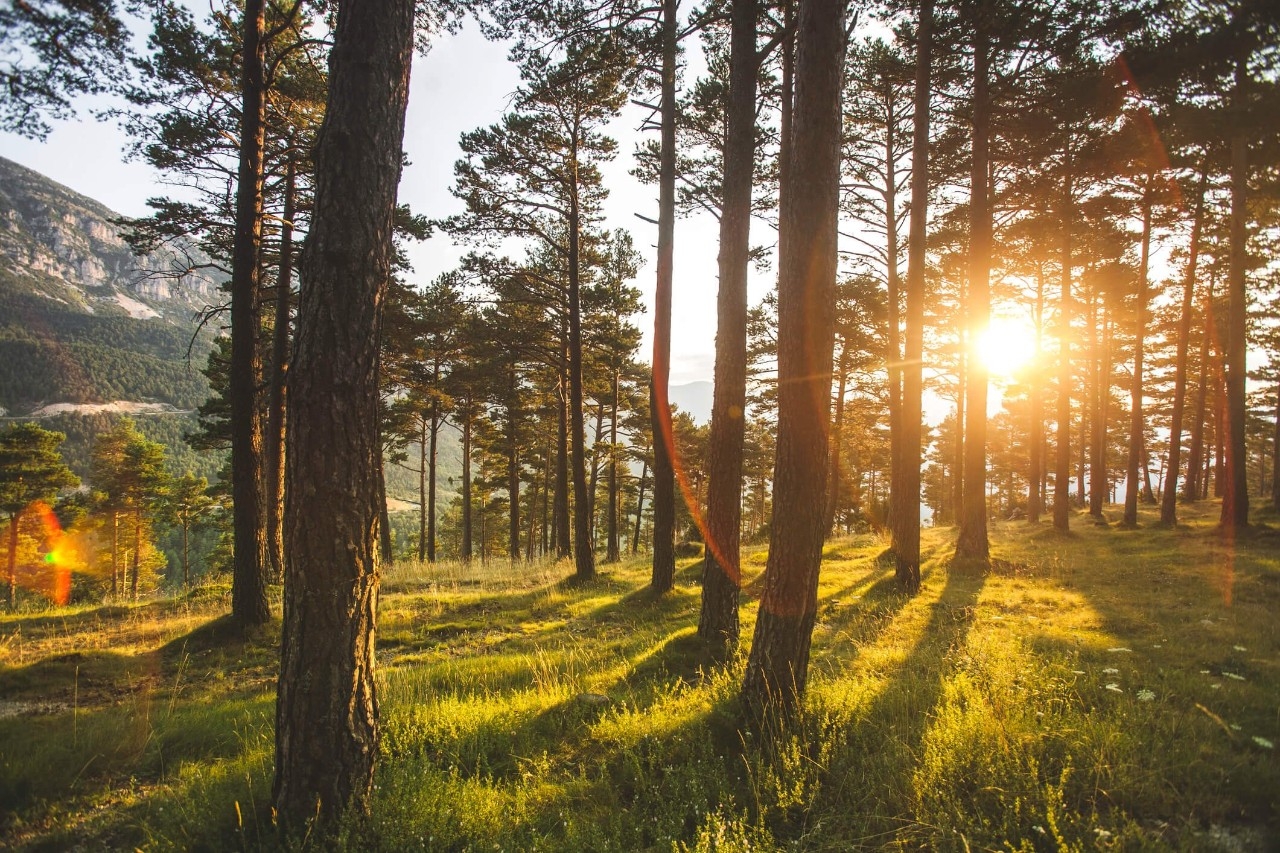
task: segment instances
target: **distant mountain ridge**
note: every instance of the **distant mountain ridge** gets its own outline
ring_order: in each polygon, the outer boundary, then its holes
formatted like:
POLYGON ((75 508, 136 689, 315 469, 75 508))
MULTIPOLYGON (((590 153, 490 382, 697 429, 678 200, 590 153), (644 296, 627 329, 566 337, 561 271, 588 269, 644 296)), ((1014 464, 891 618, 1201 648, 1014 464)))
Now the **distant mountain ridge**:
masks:
POLYGON ((166 250, 137 259, 111 220, 119 217, 105 206, 14 162, 0 157, 0 417, 4 423, 32 418, 69 436, 63 454, 83 476, 94 436, 124 414, 135 416, 144 432, 166 444, 176 467, 212 475, 221 463, 213 457, 199 457, 183 444, 182 436, 197 426, 192 411, 209 397, 209 383, 201 372, 213 343, 213 331, 198 332, 200 311, 224 300, 218 277, 210 271, 187 272, 191 265, 208 261, 196 252, 166 250))
POLYGON ((209 271, 188 271, 190 259, 202 264, 208 259, 193 251, 190 258, 165 250, 137 259, 112 222, 120 216, 103 205, 17 163, 0 157, 0 268, 26 281, 31 291, 70 308, 88 313, 124 314, 135 319, 167 319, 181 326, 190 325, 194 313, 219 300, 220 278, 209 271))

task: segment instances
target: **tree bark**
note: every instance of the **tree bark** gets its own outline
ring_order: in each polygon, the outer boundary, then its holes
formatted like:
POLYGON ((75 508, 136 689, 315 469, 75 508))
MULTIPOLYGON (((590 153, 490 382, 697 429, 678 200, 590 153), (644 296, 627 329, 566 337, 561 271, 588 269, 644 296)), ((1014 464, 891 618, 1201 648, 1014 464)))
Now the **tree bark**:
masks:
POLYGON ((1067 532, 1070 525, 1070 478, 1071 446, 1070 433, 1071 405, 1070 396, 1072 381, 1071 356, 1071 323, 1074 309, 1072 296, 1073 246, 1073 217, 1075 206, 1072 175, 1072 152, 1069 146, 1066 153, 1067 173, 1063 189, 1061 283, 1059 327, 1058 396, 1057 406, 1055 484, 1053 512, 1053 523, 1056 530, 1067 532))
MULTIPOLYGON (((572 548, 569 524, 569 499, 568 410, 567 377, 562 369, 560 376, 558 400, 558 438, 556 452, 556 473, 553 516, 553 525, 557 559, 564 559, 572 556, 572 548)), ((564 363, 567 369, 568 356, 566 345, 564 363)), ((567 331, 565 336, 567 345, 567 331)))
MULTIPOLYGON (((1224 365, 1225 403, 1225 477, 1220 525, 1224 532, 1235 535, 1249 526, 1249 500, 1247 480, 1246 433, 1247 400, 1246 395, 1247 301, 1245 269, 1247 261, 1246 233, 1248 161, 1248 148, 1243 129, 1237 129, 1231 139, 1230 244, 1228 279, 1228 314, 1224 365)), ((1243 87, 1246 73, 1241 59, 1236 67, 1236 84, 1237 94, 1243 87)))
POLYGON ((419 432, 420 462, 418 472, 419 481, 418 486, 419 505, 418 558, 419 563, 427 561, 427 521, 429 512, 427 499, 428 483, 428 451, 429 431, 428 418, 419 415, 419 432))
POLYGON ((327 831, 346 810, 367 811, 379 741, 374 646, 380 556, 377 545, 380 520, 379 349, 383 307, 392 270, 393 217, 399 180, 413 35, 413 3, 408 0, 340 2, 330 61, 330 84, 326 115, 317 146, 314 213, 301 264, 301 295, 291 387, 293 426, 289 433, 284 627, 277 703, 274 802, 284 832, 301 834, 314 819, 327 831))
POLYGON ((648 462, 647 457, 642 463, 642 470, 638 485, 638 490, 636 515, 630 550, 633 556, 638 553, 643 514, 643 505, 645 489, 645 482, 648 472, 648 462))
POLYGON ((280 252, 274 311, 272 372, 269 393, 267 435, 267 544, 272 573, 277 583, 284 579, 283 524, 285 475, 284 465, 287 395, 287 378, 293 258, 293 222, 295 215, 296 173, 294 160, 290 155, 286 165, 285 190, 282 218, 280 252))
MULTIPOLYGON (((1176 526, 1177 487, 1181 463, 1182 433, 1188 376, 1188 360, 1191 322, 1194 309, 1194 296, 1208 172, 1207 165, 1203 165, 1195 203, 1187 266, 1185 270, 1175 358, 1175 392, 1171 415, 1169 454, 1164 485, 1161 498, 1161 525, 1176 526)), ((1189 467, 1188 480, 1192 479, 1189 467)))
POLYGON ((462 429, 462 481, 461 485, 462 503, 461 513, 462 538, 460 554, 462 560, 469 563, 473 557, 472 536, 472 494, 471 467, 472 417, 471 402, 468 398, 464 409, 462 429))
POLYGON ((1104 507, 1109 491, 1109 476, 1106 453, 1108 433, 1111 367, 1110 358, 1110 328, 1105 297, 1101 297, 1095 290, 1090 293, 1090 332, 1093 343, 1093 375, 1092 390, 1093 394, 1092 431, 1090 446, 1090 514, 1096 524, 1105 524, 1104 507), (1100 326, 1102 330, 1101 336, 1097 331, 1100 326))
POLYGON ((16 571, 16 562, 19 538, 19 524, 21 513, 16 511, 10 515, 9 524, 9 547, 7 564, 8 574, 8 609, 11 613, 16 607, 16 590, 17 586, 16 571))
POLYGON ((577 190, 577 162, 575 153, 573 161, 573 172, 569 224, 569 273, 568 280, 570 408, 571 420, 572 472, 574 496, 573 508, 575 576, 582 581, 593 579, 596 573, 590 528, 590 502, 587 491, 583 401, 583 365, 580 290, 580 214, 577 190))
POLYGON ((740 540, 746 393, 746 364, 749 251, 756 121, 756 84, 760 60, 756 48, 757 0, 733 0, 731 11, 730 75, 723 159, 723 193, 720 229, 715 371, 709 447, 705 558, 703 567, 701 609, 698 632, 704 640, 722 644, 726 649, 735 647, 739 639, 740 540))
POLYGON ((917 592, 920 584, 920 509, 923 413, 922 409, 927 235, 929 174, 928 155, 929 148, 933 7, 932 0, 922 0, 919 13, 914 101, 911 191, 911 218, 909 227, 902 387, 901 510, 900 538, 895 544, 895 573, 898 586, 909 592, 917 592))
POLYGON ((232 600, 232 619, 243 628, 263 624, 270 618, 266 575, 267 551, 263 469, 263 431, 257 408, 257 388, 261 366, 258 349, 260 293, 260 258, 262 233, 265 88, 264 0, 246 0, 243 22, 243 64, 238 176, 232 263, 231 300, 232 351, 229 379, 234 544, 232 600))
MULTIPOLYGON (((989 284, 992 222, 988 196, 990 131, 989 50, 985 4, 980 4, 975 22, 973 88, 973 112, 970 211, 969 282, 967 303, 970 347, 979 342, 989 323, 990 299, 989 284)), ((957 560, 974 562, 985 565, 989 562, 986 493, 986 445, 988 369, 980 357, 972 356, 968 359, 964 469, 964 496, 955 556, 957 560)))
POLYGON ((1035 331, 1035 350, 1032 375, 1028 384, 1029 419, 1028 432, 1029 456, 1028 488, 1026 518, 1029 524, 1038 524, 1043 507, 1043 497, 1042 486, 1044 481, 1045 461, 1044 453, 1043 372, 1041 366, 1045 300, 1045 283, 1043 267, 1039 267, 1036 274, 1035 331))
POLYGON ((1143 382, 1145 329, 1147 312, 1150 242, 1152 224, 1151 175, 1148 179, 1143 193, 1141 249, 1134 318, 1134 362, 1131 378, 1130 394, 1131 398, 1125 503, 1122 524, 1128 527, 1137 526, 1137 509, 1141 485, 1139 475, 1145 424, 1143 413, 1143 382))
POLYGON ((613 563, 620 561, 619 517, 618 438, 617 433, 620 398, 620 372, 614 371, 611 404, 608 480, 608 508, 606 562, 613 563))
MULTIPOLYGON (((436 514, 438 435, 440 424, 439 400, 433 397, 429 424, 427 456, 428 460, 427 505, 426 521, 427 533, 427 560, 433 564, 436 560, 436 514)), ((438 386, 438 365, 433 378, 433 387, 438 386)))
POLYGON ((515 361, 509 367, 508 386, 507 427, 507 486, 509 502, 508 557, 514 563, 520 559, 520 487, 518 409, 517 395, 518 389, 518 380, 515 361))
POLYGON ((743 685, 743 697, 752 709, 790 712, 799 704, 805 689, 823 538, 824 494, 813 484, 825 482, 828 446, 837 254, 837 220, 841 130, 841 90, 845 48, 843 0, 801 0, 797 32, 796 87, 787 191, 781 196, 779 228, 778 431, 774 486, 774 516, 760 608, 743 685))
POLYGON ((660 108, 661 140, 660 146, 659 203, 656 286, 654 299, 655 325, 651 388, 651 411, 654 451, 653 542, 651 589, 659 595, 674 587, 675 557, 674 551, 675 519, 674 439, 672 432, 669 393, 675 202, 676 140, 676 105, 675 96, 677 49, 677 0, 662 0, 662 62, 660 108))

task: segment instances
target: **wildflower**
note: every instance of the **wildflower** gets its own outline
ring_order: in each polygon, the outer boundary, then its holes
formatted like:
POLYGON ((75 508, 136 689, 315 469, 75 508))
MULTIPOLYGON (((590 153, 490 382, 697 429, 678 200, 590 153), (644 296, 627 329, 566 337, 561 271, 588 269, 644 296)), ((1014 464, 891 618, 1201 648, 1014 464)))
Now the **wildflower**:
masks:
POLYGON ((1199 670, 1199 673, 1203 675, 1210 675, 1211 671, 1207 669, 1201 669, 1203 670, 1199 670))
POLYGON ((1105 668, 1101 671, 1105 674, 1118 674, 1119 670, 1115 668, 1105 668))
POLYGON ((1073 670, 1071 671, 1073 674, 1080 675, 1085 675, 1086 673, 1085 671, 1079 670, 1073 670))
POLYGON ((1117 683, 1113 682, 1105 685, 1105 689, 1113 692, 1120 693, 1124 692, 1117 683))
POLYGON ((1149 689, 1142 689, 1138 691, 1137 696, 1138 700, 1144 702, 1149 702, 1155 700, 1155 693, 1149 689))
POLYGON ((1252 737, 1253 742, 1260 747, 1267 749, 1274 749, 1274 743, 1270 740, 1256 735, 1252 737))
POLYGON ((1231 725, 1230 723, 1230 728, 1234 731, 1240 731, 1243 729, 1238 724, 1232 723, 1231 725))
POLYGON ((1042 835, 1046 834, 1046 831, 1043 826, 1036 824, 1038 825, 1033 825, 1033 829, 1038 833, 1042 835))
POLYGON ((1233 648, 1236 651, 1243 652, 1248 651, 1246 647, 1239 645, 1234 645, 1233 648))
POLYGON ((1102 828, 1095 828, 1094 832, 1098 837, 1098 841, 1105 841, 1112 837, 1112 833, 1111 832, 1102 828))
POLYGON ((1133 651, 1128 648, 1124 647, 1114 647, 1106 649, 1108 652, 1115 653, 1129 653, 1133 651))
POLYGON ((1153 644, 1152 648, 1157 649, 1163 648, 1162 647, 1162 645, 1157 643, 1158 644, 1153 644))
POLYGON ((1221 688, 1221 684, 1219 683, 1215 683, 1211 685, 1210 686, 1211 689, 1217 690, 1221 688))
POLYGON ((1224 677, 1239 681, 1246 681, 1246 678, 1238 674, 1230 672, 1224 671, 1222 674, 1224 677))

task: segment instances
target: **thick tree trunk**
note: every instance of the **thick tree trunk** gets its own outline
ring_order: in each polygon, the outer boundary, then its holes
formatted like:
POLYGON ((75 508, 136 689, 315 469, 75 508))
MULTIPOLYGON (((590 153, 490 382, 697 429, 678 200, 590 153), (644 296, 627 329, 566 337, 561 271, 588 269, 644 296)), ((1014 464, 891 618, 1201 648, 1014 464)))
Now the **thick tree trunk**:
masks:
POLYGON ((757 0, 732 0, 730 77, 723 158, 724 182, 720 230, 715 372, 711 422, 705 558, 702 576, 702 598, 698 633, 703 639, 733 648, 739 641, 740 538, 746 393, 746 330, 748 299, 747 286, 755 140, 756 85, 759 63, 756 47, 757 0))
POLYGON ((1194 297, 1208 168, 1202 167, 1194 211, 1187 266, 1185 270, 1175 358, 1175 390, 1171 416, 1168 463, 1161 499, 1161 525, 1176 526, 1177 487, 1181 464, 1182 434, 1188 375, 1188 360, 1191 322, 1194 309, 1194 297))
POLYGON ((922 0, 919 11, 914 101, 911 194, 911 216, 908 241, 904 363, 902 373, 901 522, 898 541, 894 544, 896 581, 902 589, 915 593, 920 586, 920 509, 923 413, 922 409, 927 235, 929 174, 928 157, 929 148, 933 9, 932 0, 922 0))
POLYGON ((277 704, 274 803, 283 830, 301 835, 313 819, 326 831, 348 810, 367 810, 379 740, 374 649, 380 555, 377 546, 380 518, 379 351, 383 308, 393 260, 392 236, 413 41, 413 3, 408 0, 340 2, 331 54, 328 105, 317 148, 314 213, 301 264, 301 295, 291 387, 292 427, 289 432, 284 628, 277 704))
POLYGON ((1142 202, 1142 228, 1139 271, 1135 299, 1134 328, 1134 359, 1130 390, 1131 401, 1126 480, 1126 493, 1122 524, 1131 527, 1137 525, 1137 508, 1142 485, 1139 481, 1139 468, 1141 460, 1145 423, 1143 412, 1143 381, 1146 314, 1147 314, 1150 241, 1152 222, 1151 180, 1149 175, 1142 202))
POLYGON ((238 179, 232 261, 231 302, 232 349, 229 384, 234 544, 232 600, 232 619, 243 628, 264 623, 271 617, 267 597, 267 550, 263 468, 263 430, 257 407, 260 360, 258 349, 260 294, 260 257, 262 233, 265 90, 264 0, 246 0, 243 22, 243 60, 238 179))
POLYGON ((678 0, 662 0, 663 11, 661 93, 660 99, 661 127, 656 288, 654 300, 655 328, 651 388, 651 411, 654 452, 654 492, 653 557, 650 589, 659 594, 669 591, 674 585, 675 559, 674 549, 675 517, 674 439, 672 433, 669 392, 675 203, 676 139, 676 114, 677 14, 678 0))
POLYGON ((823 492, 813 484, 825 482, 828 446, 837 254, 837 219, 841 129, 841 85, 845 49, 843 0, 801 0, 797 33, 796 86, 788 187, 781 199, 779 229, 778 434, 774 486, 775 511, 760 608, 743 685, 743 697, 753 709, 789 711, 797 706, 805 691, 823 537, 823 492))
MULTIPOLYGON (((989 324, 990 300, 989 285, 992 223, 988 189, 990 131, 989 44, 984 6, 978 10, 975 26, 974 47, 972 152, 970 202, 969 291, 966 302, 971 347, 980 341, 989 324)), ((964 469, 964 495, 955 558, 985 565, 989 562, 986 492, 986 445, 988 369, 979 356, 968 359, 964 469)))
POLYGON ((267 435, 267 542, 273 577, 277 583, 284 579, 283 526, 285 475, 284 465, 287 395, 287 380, 293 257, 293 222, 295 214, 296 176, 294 162, 291 155, 286 164, 285 191, 281 230, 280 256, 274 307, 272 371, 269 392, 267 435))
MULTIPOLYGON (((1224 366, 1225 402, 1225 477, 1220 525, 1224 532, 1232 534, 1242 531, 1249 526, 1249 499, 1247 482, 1246 431, 1247 401, 1246 395, 1247 301, 1245 268, 1247 263, 1246 234, 1248 162, 1247 142, 1240 129, 1231 140, 1231 210, 1228 285, 1228 312, 1224 366)), ((1245 72, 1241 61, 1236 70, 1236 87, 1242 89, 1245 72)))

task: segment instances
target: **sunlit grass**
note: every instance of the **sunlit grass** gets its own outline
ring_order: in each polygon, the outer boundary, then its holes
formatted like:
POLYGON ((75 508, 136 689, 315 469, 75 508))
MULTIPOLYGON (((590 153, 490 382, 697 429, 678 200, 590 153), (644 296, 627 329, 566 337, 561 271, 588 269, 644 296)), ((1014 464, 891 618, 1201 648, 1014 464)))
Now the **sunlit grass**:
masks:
MULTIPOLYGON (((683 560, 673 594, 656 599, 645 590, 649 566, 638 560, 607 567, 595 583, 576 584, 568 563, 406 564, 389 569, 381 600, 378 655, 384 746, 371 817, 346 823, 340 844, 348 849, 427 850, 1267 849, 1276 842, 1280 771, 1273 745, 1280 737, 1279 537, 1267 528, 1231 545, 1211 531, 1216 506, 1188 511, 1179 529, 1097 527, 1078 515, 1068 537, 1019 521, 993 524, 994 571, 984 576, 948 572, 951 530, 927 531, 921 594, 899 594, 875 536, 835 541, 825 549, 808 700, 791 729, 756 732, 743 727, 736 697, 744 659, 720 663, 697 638, 698 567, 683 560)), ((275 846, 270 801, 276 626, 246 641, 229 637, 218 620, 226 601, 206 595, 128 607, 70 609, 0 619, 0 807, 5 815, 0 844, 20 848, 233 849, 275 846)), ((762 551, 747 553, 742 635, 751 637, 762 551)))

